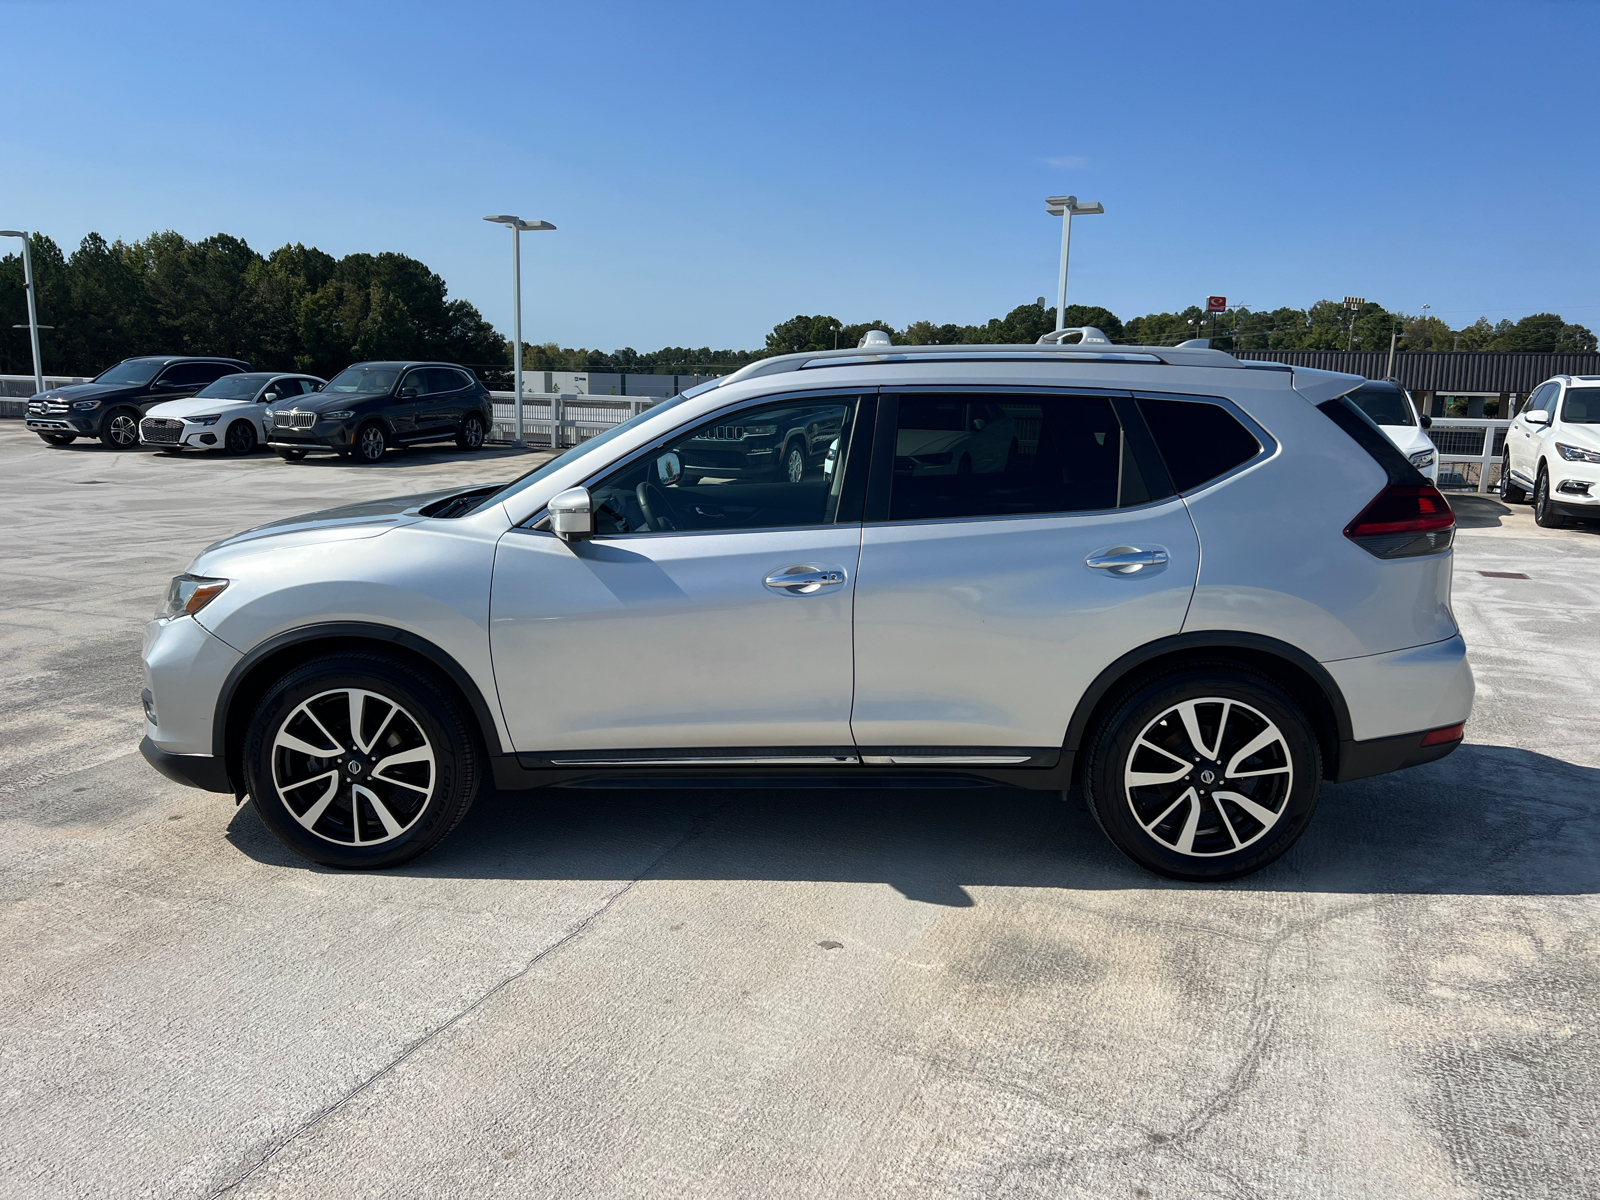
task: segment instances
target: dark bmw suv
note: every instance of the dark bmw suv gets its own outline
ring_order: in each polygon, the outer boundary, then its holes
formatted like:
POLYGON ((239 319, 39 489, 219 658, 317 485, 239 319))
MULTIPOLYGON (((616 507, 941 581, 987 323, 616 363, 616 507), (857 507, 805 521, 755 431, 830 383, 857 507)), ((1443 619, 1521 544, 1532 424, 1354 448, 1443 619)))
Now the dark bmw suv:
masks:
POLYGON ((51 445, 64 446, 81 437, 98 437, 107 447, 125 450, 139 446, 139 420, 150 408, 159 403, 189 397, 224 376, 251 371, 251 364, 237 359, 203 357, 149 356, 126 359, 90 382, 47 390, 30 398, 25 425, 51 445))
POLYGON ((378 463, 389 447, 452 440, 462 449, 477 450, 484 445, 493 418, 490 393, 469 369, 447 363, 367 362, 354 364, 338 374, 317 395, 300 397, 293 406, 275 405, 264 414, 269 445, 288 461, 303 459, 312 450, 330 450, 361 463, 378 463))

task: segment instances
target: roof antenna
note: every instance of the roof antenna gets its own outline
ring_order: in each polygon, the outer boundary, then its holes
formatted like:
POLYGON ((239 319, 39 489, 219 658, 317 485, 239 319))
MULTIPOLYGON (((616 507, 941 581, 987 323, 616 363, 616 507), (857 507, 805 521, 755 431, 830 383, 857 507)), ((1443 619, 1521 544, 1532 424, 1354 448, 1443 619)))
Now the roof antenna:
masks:
POLYGON ((892 341, 888 333, 881 330, 871 329, 862 336, 858 344, 858 348, 888 346, 892 345, 892 341))

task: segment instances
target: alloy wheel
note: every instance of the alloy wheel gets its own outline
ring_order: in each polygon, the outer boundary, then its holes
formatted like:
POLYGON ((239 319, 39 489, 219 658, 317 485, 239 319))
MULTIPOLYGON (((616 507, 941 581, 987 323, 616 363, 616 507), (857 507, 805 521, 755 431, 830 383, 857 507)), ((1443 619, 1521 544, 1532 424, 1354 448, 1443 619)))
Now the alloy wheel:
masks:
POLYGON ((341 688, 319 693, 296 706, 279 724, 272 747, 272 779, 285 807, 300 825, 317 837, 340 846, 369 846, 393 840, 412 828, 427 809, 439 780, 434 748, 415 718, 395 701, 369 689, 341 688))
POLYGON ((1234 699, 1204 697, 1182 701, 1153 718, 1135 740, 1124 767, 1124 793, 1139 828, 1166 848, 1194 858, 1233 854, 1267 836, 1286 812, 1293 784, 1293 769, 1287 741, 1278 726, 1258 709, 1234 699))
POLYGON ((244 455, 255 451, 257 441, 253 427, 248 421, 235 421, 227 430, 225 442, 227 450, 234 455, 244 455))
POLYGON ((464 433, 465 448, 475 450, 483 445, 485 438, 485 430, 482 421, 474 416, 469 416, 465 424, 464 433))
POLYGON ((798 483, 803 480, 805 467, 805 456, 802 448, 798 445, 793 445, 787 452, 785 463, 785 474, 789 483, 798 483))
POLYGON ((138 439, 137 421, 126 413, 117 413, 110 418, 108 429, 111 439, 118 448, 124 448, 136 444, 138 439))
POLYGON ((382 430, 375 424, 365 426, 360 432, 358 445, 360 458, 368 462, 375 462, 382 458, 385 451, 385 440, 382 430))

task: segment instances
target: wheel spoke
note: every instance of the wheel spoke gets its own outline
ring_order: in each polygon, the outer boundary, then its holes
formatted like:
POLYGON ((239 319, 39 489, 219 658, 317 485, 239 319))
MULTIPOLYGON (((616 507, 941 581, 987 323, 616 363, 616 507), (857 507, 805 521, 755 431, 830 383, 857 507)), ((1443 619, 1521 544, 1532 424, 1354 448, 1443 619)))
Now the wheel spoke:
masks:
MULTIPOLYGON (((344 751, 344 747, 340 740, 335 738, 311 710, 308 703, 302 705, 300 709, 312 722, 335 749, 336 754, 344 751)), ((325 755, 325 752, 318 752, 325 755)))
POLYGON ((334 743, 333 749, 316 747, 287 732, 280 732, 275 741, 275 747, 291 750, 315 758, 329 758, 343 751, 330 736, 329 741, 334 743))
POLYGON ((1265 826, 1269 826, 1276 822, 1280 814, 1272 811, 1246 796, 1234 791, 1219 791, 1214 793, 1215 798, 1228 800, 1234 803, 1265 826))
POLYGON ((1242 845, 1237 833, 1222 806, 1214 803, 1214 807, 1233 844, 1234 849, 1239 849, 1242 845))
POLYGON ((1192 788, 1186 795, 1193 797, 1187 817, 1175 847, 1181 853, 1188 854, 1192 853, 1201 813, 1201 806, 1197 797, 1192 788))
POLYGON ((379 761, 373 768, 372 773, 373 777, 381 777, 382 772, 393 766, 418 762, 426 762, 432 765, 434 758, 431 747, 425 745, 391 755, 379 761))
POLYGON ((1270 725, 1232 756, 1224 773, 1228 777, 1235 777, 1241 775, 1240 764, 1261 750, 1275 742, 1281 741, 1281 735, 1275 726, 1270 725))
POLYGON ((1152 821, 1144 826, 1146 833, 1151 832, 1164 821, 1180 804, 1197 799, 1197 791, 1192 787, 1187 789, 1152 821))
POLYGON ((366 693, 352 688, 347 694, 350 735, 353 747, 365 752, 368 748, 362 741, 361 733, 366 693))
MULTIPOLYGON (((1208 746, 1201 732, 1198 721, 1197 707, 1202 701, 1190 700, 1179 705, 1178 709, 1184 728, 1193 748, 1205 758, 1214 758, 1219 748, 1226 725, 1231 702, 1221 701, 1224 705, 1223 717, 1219 722, 1215 745, 1208 746)), ((1212 704, 1217 701, 1205 701, 1212 704)))
MULTIPOLYGON (((395 714, 399 709, 397 705, 391 705, 390 710, 385 716, 378 729, 367 743, 361 747, 364 752, 370 753, 372 749, 382 738, 395 714)), ((377 699, 384 699, 381 697, 373 697, 377 699)))
POLYGON ((1289 774, 1292 768, 1288 766, 1283 766, 1249 771, 1232 771, 1227 774, 1226 778, 1239 779, 1261 777, 1279 774, 1289 774))
POLYGON ((373 809, 385 829, 387 836, 393 837, 402 832, 403 828, 380 798, 371 790, 357 785, 354 791, 366 800, 373 809))
POLYGON ((302 814, 298 814, 296 818, 306 829, 311 829, 323 815, 337 793, 339 784, 338 773, 334 770, 316 778, 327 778, 329 782, 326 791, 302 814))

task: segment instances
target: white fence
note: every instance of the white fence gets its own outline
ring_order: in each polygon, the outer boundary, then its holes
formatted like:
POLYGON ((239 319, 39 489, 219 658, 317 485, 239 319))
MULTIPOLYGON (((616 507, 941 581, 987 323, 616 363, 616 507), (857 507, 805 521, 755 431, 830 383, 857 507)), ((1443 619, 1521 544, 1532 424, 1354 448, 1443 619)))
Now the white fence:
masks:
POLYGON ((1428 432, 1437 450, 1439 461, 1439 485, 1442 490, 1470 490, 1486 494, 1497 488, 1509 419, 1443 418, 1432 418, 1432 427, 1428 432))
MULTIPOLYGON (((579 394, 525 394, 523 398, 523 421, 525 438, 531 443, 545 445, 558 449, 572 446, 599 434, 660 402, 662 398, 650 396, 605 398, 579 394)), ((493 425, 489 440, 496 442, 512 442, 515 436, 514 392, 491 392, 493 400, 493 425)))

